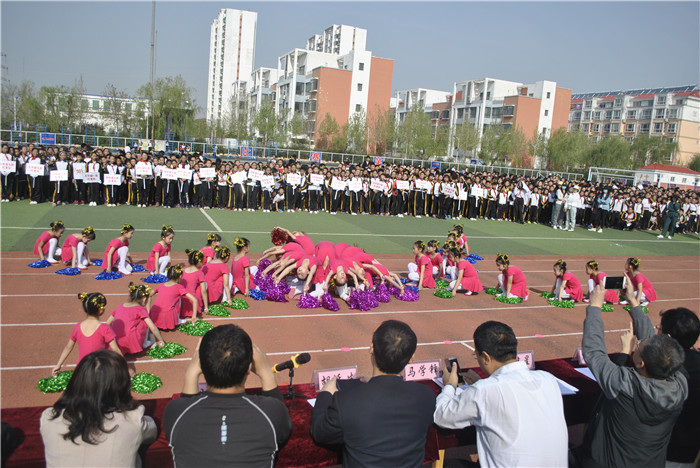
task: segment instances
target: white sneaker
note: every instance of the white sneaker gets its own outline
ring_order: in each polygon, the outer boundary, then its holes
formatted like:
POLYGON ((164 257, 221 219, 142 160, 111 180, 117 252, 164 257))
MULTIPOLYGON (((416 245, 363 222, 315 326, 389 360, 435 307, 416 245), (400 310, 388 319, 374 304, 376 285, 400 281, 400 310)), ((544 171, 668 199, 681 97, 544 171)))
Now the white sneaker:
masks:
POLYGON ((58 263, 58 261, 52 258, 46 258, 46 259, 49 263, 54 264, 58 263))
POLYGON ((399 218, 403 218, 405 216, 403 214, 399 214, 397 215, 399 218))
POLYGON ((661 234, 657 236, 657 238, 662 239, 665 237, 663 236, 665 235, 661 234))
POLYGON ((38 203, 35 201, 30 201, 29 205, 30 204, 31 205, 35 205, 38 203))
POLYGON ((78 265, 77 268, 81 270, 84 270, 88 268, 87 266, 82 265, 78 265))
POLYGON ((600 227, 597 231, 598 233, 602 233, 603 231, 602 227, 601 229, 600 227))
POLYGON ((649 302, 650 301, 644 301, 640 303, 640 305, 645 307, 648 306, 649 302))
POLYGON ((418 219, 422 218, 422 216, 420 215, 417 216, 414 217, 418 219))
POLYGON ((589 228, 588 231, 590 231, 595 232, 596 230, 596 229, 592 227, 593 228, 589 228))
POLYGON ((571 228, 567 231, 571 232, 574 232, 574 228, 571 228))
POLYGON ((673 237, 670 235, 669 234, 668 239, 672 239, 673 237))
POLYGON ((621 305, 628 305, 629 303, 629 301, 625 300, 623 300, 618 303, 621 305))
POLYGON ((556 230, 557 228, 558 230, 558 226, 555 225, 551 227, 556 230))

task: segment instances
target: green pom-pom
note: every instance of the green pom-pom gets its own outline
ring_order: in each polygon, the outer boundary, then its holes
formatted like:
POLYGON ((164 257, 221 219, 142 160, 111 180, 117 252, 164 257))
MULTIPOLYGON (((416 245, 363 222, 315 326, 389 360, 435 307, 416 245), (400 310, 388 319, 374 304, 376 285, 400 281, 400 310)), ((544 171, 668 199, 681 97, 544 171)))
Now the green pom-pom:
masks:
POLYGON ((143 372, 135 375, 134 376, 131 381, 131 390, 137 393, 144 394, 151 393, 162 386, 162 382, 160 378, 152 374, 143 372))
POLYGON ((441 289, 445 289, 449 287, 449 282, 444 280, 437 280, 436 283, 436 288, 441 289))
POLYGON ((497 296, 493 299, 495 300, 504 303, 511 304, 515 304, 522 303, 523 301, 521 297, 508 298, 504 296, 497 296))
POLYGON ((434 292, 434 296, 436 296, 442 298, 452 298, 453 296, 452 292, 448 290, 444 289, 439 289, 434 292))
POLYGON ((50 393, 61 392, 65 390, 72 376, 74 371, 69 370, 60 372, 55 376, 40 379, 38 383, 38 388, 43 394, 50 393))
POLYGON ((173 357, 187 352, 187 348, 177 343, 173 342, 167 342, 164 347, 155 346, 150 349, 147 354, 151 357, 155 359, 165 359, 173 357))
MULTIPOLYGON (((648 308, 645 306, 641 306, 642 310, 645 314, 648 314, 648 308)), ((625 307, 624 305, 624 310, 628 311, 632 308, 631 307, 630 305, 626 305, 625 307)))
POLYGON ((198 320, 195 325, 190 322, 187 322, 178 326, 177 329, 182 332, 189 335, 198 336, 202 336, 214 327, 209 322, 202 320, 198 320))
POLYGON ((551 299, 555 298, 555 294, 554 294, 550 292, 544 292, 540 294, 540 296, 546 299, 551 299))
POLYGON ((604 304, 602 307, 602 312, 613 312, 614 310, 613 306, 608 304, 604 304))
POLYGON ((501 294, 502 292, 503 291, 499 288, 486 288, 484 291, 486 294, 493 295, 501 294))
POLYGON ((247 309, 249 308, 249 304, 243 299, 234 299, 229 302, 222 302, 221 305, 228 308, 233 309, 247 309))
POLYGON ((559 300, 553 299, 549 301, 549 304, 560 308, 574 308, 575 306, 573 301, 569 300, 559 300))
POLYGON ((230 312, 222 305, 211 305, 208 311, 208 315, 216 316, 221 317, 230 317, 230 312))

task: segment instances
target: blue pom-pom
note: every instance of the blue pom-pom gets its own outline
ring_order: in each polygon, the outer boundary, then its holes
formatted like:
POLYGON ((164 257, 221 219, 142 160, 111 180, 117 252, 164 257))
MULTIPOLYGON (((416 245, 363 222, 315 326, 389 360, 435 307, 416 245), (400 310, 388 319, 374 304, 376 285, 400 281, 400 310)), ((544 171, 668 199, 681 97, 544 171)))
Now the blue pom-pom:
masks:
POLYGON ((471 257, 467 257, 469 258, 466 258, 466 262, 467 261, 471 264, 476 264, 477 262, 477 260, 471 258, 471 257))
POLYGON ((146 268, 139 264, 133 264, 132 267, 132 272, 137 272, 135 273, 141 272, 145 272, 147 271, 146 268))
POLYGON ((112 280, 121 278, 125 275, 119 272, 109 272, 103 271, 103 272, 96 275, 94 279, 101 280, 112 280))
POLYGON ((51 264, 49 261, 45 260, 41 260, 29 264, 28 266, 32 268, 46 268, 50 266, 51 264))
POLYGON ((249 296, 255 300, 264 300, 266 296, 266 292, 259 289, 253 289, 249 291, 249 296))
POLYGON ((418 291, 419 291, 417 286, 405 286, 404 289, 407 290, 405 289, 418 293, 418 291))
POLYGON ((154 274, 141 279, 141 281, 143 281, 149 283, 164 283, 168 281, 167 276, 158 274, 154 274))
POLYGON ((103 260, 101 259, 97 259, 99 260, 94 260, 92 263, 97 266, 102 266, 102 264, 103 260))
POLYGON ((406 278, 402 278, 401 279, 400 278, 401 284, 405 284, 407 283, 407 279, 406 278))
POLYGON ((484 260, 483 257, 480 256, 475 254, 470 254, 468 258, 478 261, 480 261, 484 260))
POLYGON ((66 268, 55 271, 55 273, 63 275, 73 276, 81 274, 80 269, 76 268, 66 268))
POLYGON ((445 277, 447 279, 451 279, 451 275, 450 274, 446 274, 445 277))

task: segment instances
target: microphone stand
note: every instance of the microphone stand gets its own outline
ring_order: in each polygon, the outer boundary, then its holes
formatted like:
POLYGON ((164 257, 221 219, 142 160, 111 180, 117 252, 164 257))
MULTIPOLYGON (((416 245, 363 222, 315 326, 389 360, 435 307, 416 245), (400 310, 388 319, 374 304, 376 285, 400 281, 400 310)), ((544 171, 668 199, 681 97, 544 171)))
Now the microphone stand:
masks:
POLYGON ((293 409, 294 397, 306 398, 310 397, 300 393, 294 391, 293 387, 294 367, 289 369, 289 375, 290 381, 289 385, 288 390, 283 396, 284 399, 290 399, 291 401, 290 407, 290 411, 293 409))

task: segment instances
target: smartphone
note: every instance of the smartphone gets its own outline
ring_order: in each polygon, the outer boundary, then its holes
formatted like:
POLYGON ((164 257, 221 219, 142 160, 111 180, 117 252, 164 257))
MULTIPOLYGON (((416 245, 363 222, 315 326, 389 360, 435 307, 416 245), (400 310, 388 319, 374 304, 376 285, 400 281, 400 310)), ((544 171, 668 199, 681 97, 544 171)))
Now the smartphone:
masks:
POLYGON ((461 369, 457 358, 456 357, 446 358, 446 366, 451 373, 452 367, 453 366, 457 366, 458 374, 458 383, 461 385, 465 383, 463 376, 459 372, 461 369))
POLYGON ((604 288, 606 289, 621 290, 626 288, 626 276, 615 276, 617 277, 609 276, 605 276, 604 279, 604 288))

